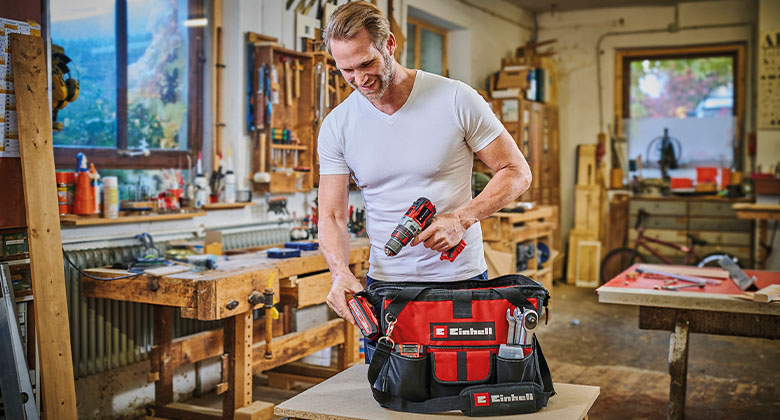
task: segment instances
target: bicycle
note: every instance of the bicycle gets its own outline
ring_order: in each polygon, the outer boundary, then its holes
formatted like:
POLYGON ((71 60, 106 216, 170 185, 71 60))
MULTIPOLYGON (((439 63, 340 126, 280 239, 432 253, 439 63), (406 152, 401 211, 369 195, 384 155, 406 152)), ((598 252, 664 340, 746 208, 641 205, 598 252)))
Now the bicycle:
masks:
POLYGON ((643 219, 650 215, 644 209, 639 209, 634 229, 638 233, 633 247, 620 247, 609 252, 602 260, 600 270, 602 284, 624 271, 635 263, 643 263, 647 261, 647 257, 639 252, 639 246, 644 248, 666 264, 675 264, 673 261, 648 244, 653 243, 685 253, 684 265, 710 266, 718 267, 718 260, 726 255, 736 263, 740 264, 735 256, 722 252, 714 252, 701 257, 694 250, 696 245, 705 246, 708 242, 690 233, 686 235, 690 241, 690 246, 685 246, 644 235, 645 228, 642 224, 643 219))

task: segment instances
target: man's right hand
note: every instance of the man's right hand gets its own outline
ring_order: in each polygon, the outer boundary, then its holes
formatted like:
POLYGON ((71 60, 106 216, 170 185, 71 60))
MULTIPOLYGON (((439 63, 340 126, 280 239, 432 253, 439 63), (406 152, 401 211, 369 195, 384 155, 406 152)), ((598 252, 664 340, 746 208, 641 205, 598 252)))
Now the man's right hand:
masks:
POLYGON ((354 294, 364 289, 362 285, 355 276, 350 273, 349 275, 344 275, 338 278, 334 278, 331 288, 326 300, 328 306, 334 310, 337 315, 355 325, 357 325, 347 306, 346 299, 346 294, 354 294))

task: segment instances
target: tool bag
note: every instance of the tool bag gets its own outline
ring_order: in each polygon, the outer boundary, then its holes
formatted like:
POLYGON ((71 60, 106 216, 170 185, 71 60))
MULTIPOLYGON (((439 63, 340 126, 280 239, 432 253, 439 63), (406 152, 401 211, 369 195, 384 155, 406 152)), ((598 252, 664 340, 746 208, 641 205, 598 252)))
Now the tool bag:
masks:
POLYGON ((539 313, 548 306, 549 294, 545 288, 525 276, 512 274, 485 281, 473 280, 446 283, 374 282, 366 290, 359 293, 371 303, 380 322, 382 335, 377 342, 367 342, 366 355, 370 360, 368 378, 375 400, 382 406, 393 410, 420 413, 434 413, 460 409, 467 416, 482 416, 530 413, 545 407, 554 391, 549 369, 535 335, 531 345, 524 348, 525 358, 506 359, 498 356, 499 346, 506 343, 510 328, 505 315, 508 308, 532 309, 539 313))

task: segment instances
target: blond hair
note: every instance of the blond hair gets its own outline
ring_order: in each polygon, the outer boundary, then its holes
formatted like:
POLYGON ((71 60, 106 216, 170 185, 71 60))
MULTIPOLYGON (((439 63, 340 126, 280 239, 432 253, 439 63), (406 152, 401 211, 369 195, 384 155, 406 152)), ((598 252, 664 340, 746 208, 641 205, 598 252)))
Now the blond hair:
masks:
POLYGON ((335 40, 344 40, 351 39, 364 28, 368 31, 372 43, 377 50, 381 51, 390 34, 390 28, 389 21, 376 6, 366 1, 354 1, 340 6, 333 12, 323 32, 323 40, 328 52, 331 53, 330 41, 335 40))

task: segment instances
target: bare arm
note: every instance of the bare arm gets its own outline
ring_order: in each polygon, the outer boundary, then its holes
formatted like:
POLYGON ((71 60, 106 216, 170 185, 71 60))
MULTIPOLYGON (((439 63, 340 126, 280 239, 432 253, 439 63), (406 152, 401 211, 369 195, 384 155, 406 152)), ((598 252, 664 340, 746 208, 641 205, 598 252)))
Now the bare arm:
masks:
POLYGON ((437 215, 432 225, 415 238, 410 245, 414 246, 424 241, 424 247, 439 251, 445 251, 456 245, 462 238, 466 230, 475 223, 491 215, 513 201, 529 188, 532 175, 527 162, 509 133, 504 129, 500 135, 486 147, 476 153, 477 157, 495 172, 495 173, 482 192, 467 205, 448 214, 437 215))
POLYGON ((327 298, 328 305, 342 318, 354 324, 356 324, 346 305, 345 293, 353 294, 364 289, 349 268, 349 237, 347 229, 348 217, 348 175, 320 175, 318 198, 319 213, 318 234, 320 247, 332 276, 332 286, 327 298))

